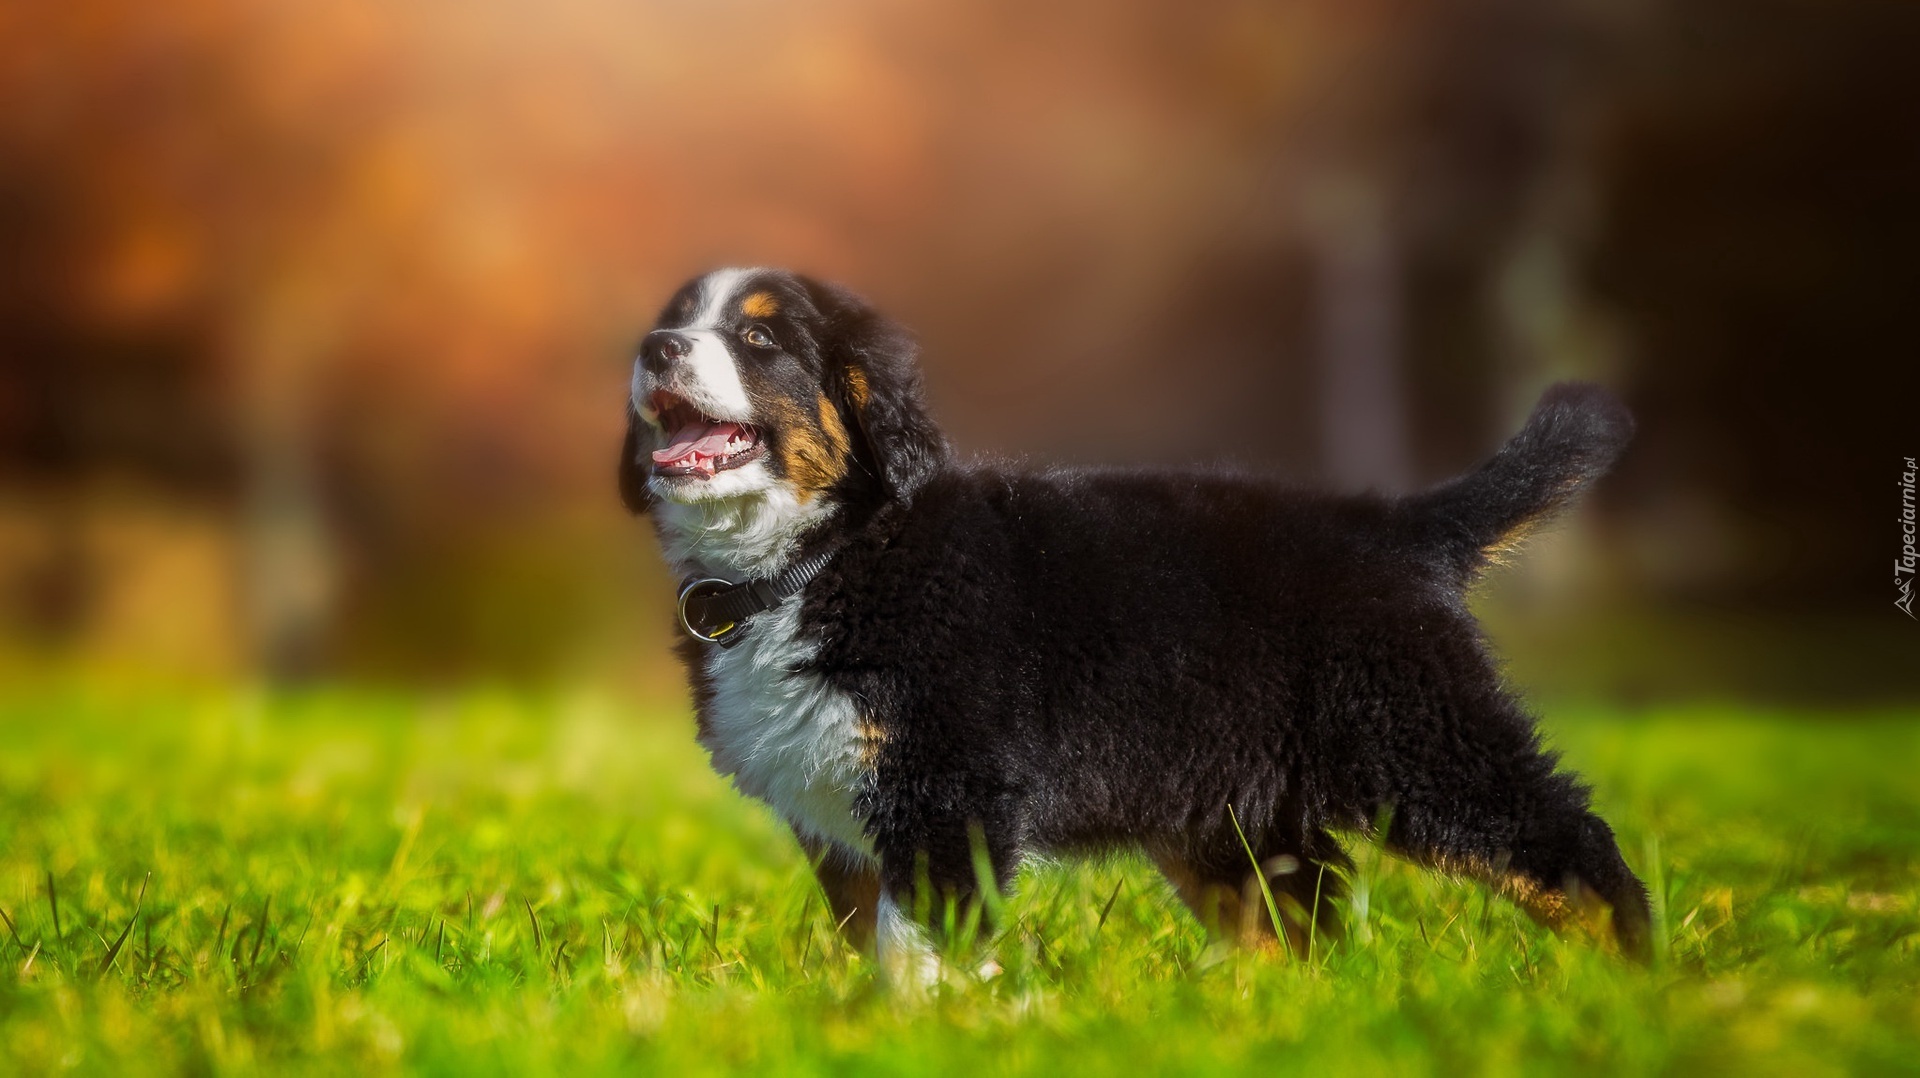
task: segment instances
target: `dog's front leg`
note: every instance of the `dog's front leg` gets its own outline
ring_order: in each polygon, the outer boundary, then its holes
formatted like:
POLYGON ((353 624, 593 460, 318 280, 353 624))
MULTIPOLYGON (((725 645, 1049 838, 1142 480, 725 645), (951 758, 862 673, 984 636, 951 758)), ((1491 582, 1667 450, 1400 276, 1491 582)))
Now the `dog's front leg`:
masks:
POLYGON ((879 898, 876 935, 876 950, 881 976, 891 986, 910 991, 921 991, 939 982, 943 973, 942 962, 926 927, 913 918, 909 896, 898 896, 883 890, 879 898), (904 908, 902 898, 908 903, 904 908))
POLYGON ((867 954, 873 953, 879 905, 880 885, 879 866, 872 858, 857 854, 837 844, 820 840, 796 829, 795 835, 807 855, 843 939, 853 948, 867 954))
MULTIPOLYGON (((880 892, 876 925, 877 953, 882 974, 891 984, 913 990, 939 982, 945 970, 931 925, 979 925, 981 939, 990 934, 993 903, 985 901, 983 883, 1002 895, 1007 892, 1020 857, 1018 844, 1007 837, 1014 828, 980 823, 976 817, 963 823, 940 813, 932 826, 897 826, 905 820, 916 820, 919 814, 903 813, 889 819, 898 829, 882 826, 876 845, 880 852, 880 892)), ((999 973, 999 966, 989 958, 975 973, 983 978, 999 973)), ((965 945, 965 930, 961 940, 946 939, 948 946, 965 945)), ((992 820, 996 814, 981 812, 992 820)))
POLYGON ((843 939, 852 947, 877 960, 883 977, 889 984, 915 992, 939 982, 944 969, 928 929, 914 918, 912 891, 897 899, 881 887, 881 868, 877 862, 796 830, 796 837, 807 854, 843 939))

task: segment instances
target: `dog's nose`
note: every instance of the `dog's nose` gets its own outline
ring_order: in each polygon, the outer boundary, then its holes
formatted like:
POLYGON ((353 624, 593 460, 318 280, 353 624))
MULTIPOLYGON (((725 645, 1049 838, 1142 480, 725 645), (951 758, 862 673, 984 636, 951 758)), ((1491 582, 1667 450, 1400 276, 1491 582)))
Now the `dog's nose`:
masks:
POLYGON ((642 360, 649 371, 662 374, 670 365, 692 352, 692 341, 684 335, 669 330, 654 330, 643 339, 640 351, 642 360))

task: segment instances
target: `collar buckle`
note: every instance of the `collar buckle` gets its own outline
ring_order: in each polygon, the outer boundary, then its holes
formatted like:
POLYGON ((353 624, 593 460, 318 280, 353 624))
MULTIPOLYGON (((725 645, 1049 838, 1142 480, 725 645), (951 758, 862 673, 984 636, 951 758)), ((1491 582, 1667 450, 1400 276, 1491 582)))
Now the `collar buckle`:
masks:
POLYGON ((689 616, 688 607, 690 599, 714 594, 735 586, 732 582, 717 578, 702 578, 688 583, 680 589, 677 602, 677 611, 679 622, 684 631, 695 639, 707 643, 731 643, 729 637, 739 629, 738 621, 726 621, 713 629, 710 636, 696 628, 689 616))
POLYGON ((677 611, 681 628, 694 639, 726 648, 734 646, 746 637, 748 620, 757 614, 776 607, 801 591, 835 557, 836 546, 790 566, 770 579, 753 578, 737 583, 718 578, 697 578, 682 586, 678 594, 677 611))

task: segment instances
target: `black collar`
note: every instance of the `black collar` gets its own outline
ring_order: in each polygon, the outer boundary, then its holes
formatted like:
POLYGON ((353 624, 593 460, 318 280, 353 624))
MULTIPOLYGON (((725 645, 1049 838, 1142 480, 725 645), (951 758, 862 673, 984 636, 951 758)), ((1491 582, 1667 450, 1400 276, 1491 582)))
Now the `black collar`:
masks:
POLYGON ((737 583, 717 578, 705 578, 688 581, 680 588, 677 606, 681 627, 695 639, 729 649, 747 636, 746 619, 778 605, 798 592, 831 562, 838 548, 831 548, 809 558, 798 561, 770 578, 753 578, 737 583))

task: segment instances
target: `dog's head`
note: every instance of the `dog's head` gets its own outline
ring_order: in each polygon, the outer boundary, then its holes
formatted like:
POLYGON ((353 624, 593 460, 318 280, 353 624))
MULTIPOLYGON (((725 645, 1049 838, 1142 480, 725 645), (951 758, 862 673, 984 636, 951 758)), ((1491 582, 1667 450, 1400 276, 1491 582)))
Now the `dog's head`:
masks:
POLYGON ((947 458, 946 441, 925 411, 911 337, 847 291, 787 272, 761 269, 723 269, 694 279, 678 290, 640 344, 632 373, 628 426, 619 466, 620 489, 628 508, 640 513, 661 504, 712 505, 759 499, 818 514, 823 507, 876 498, 908 499, 947 458))

